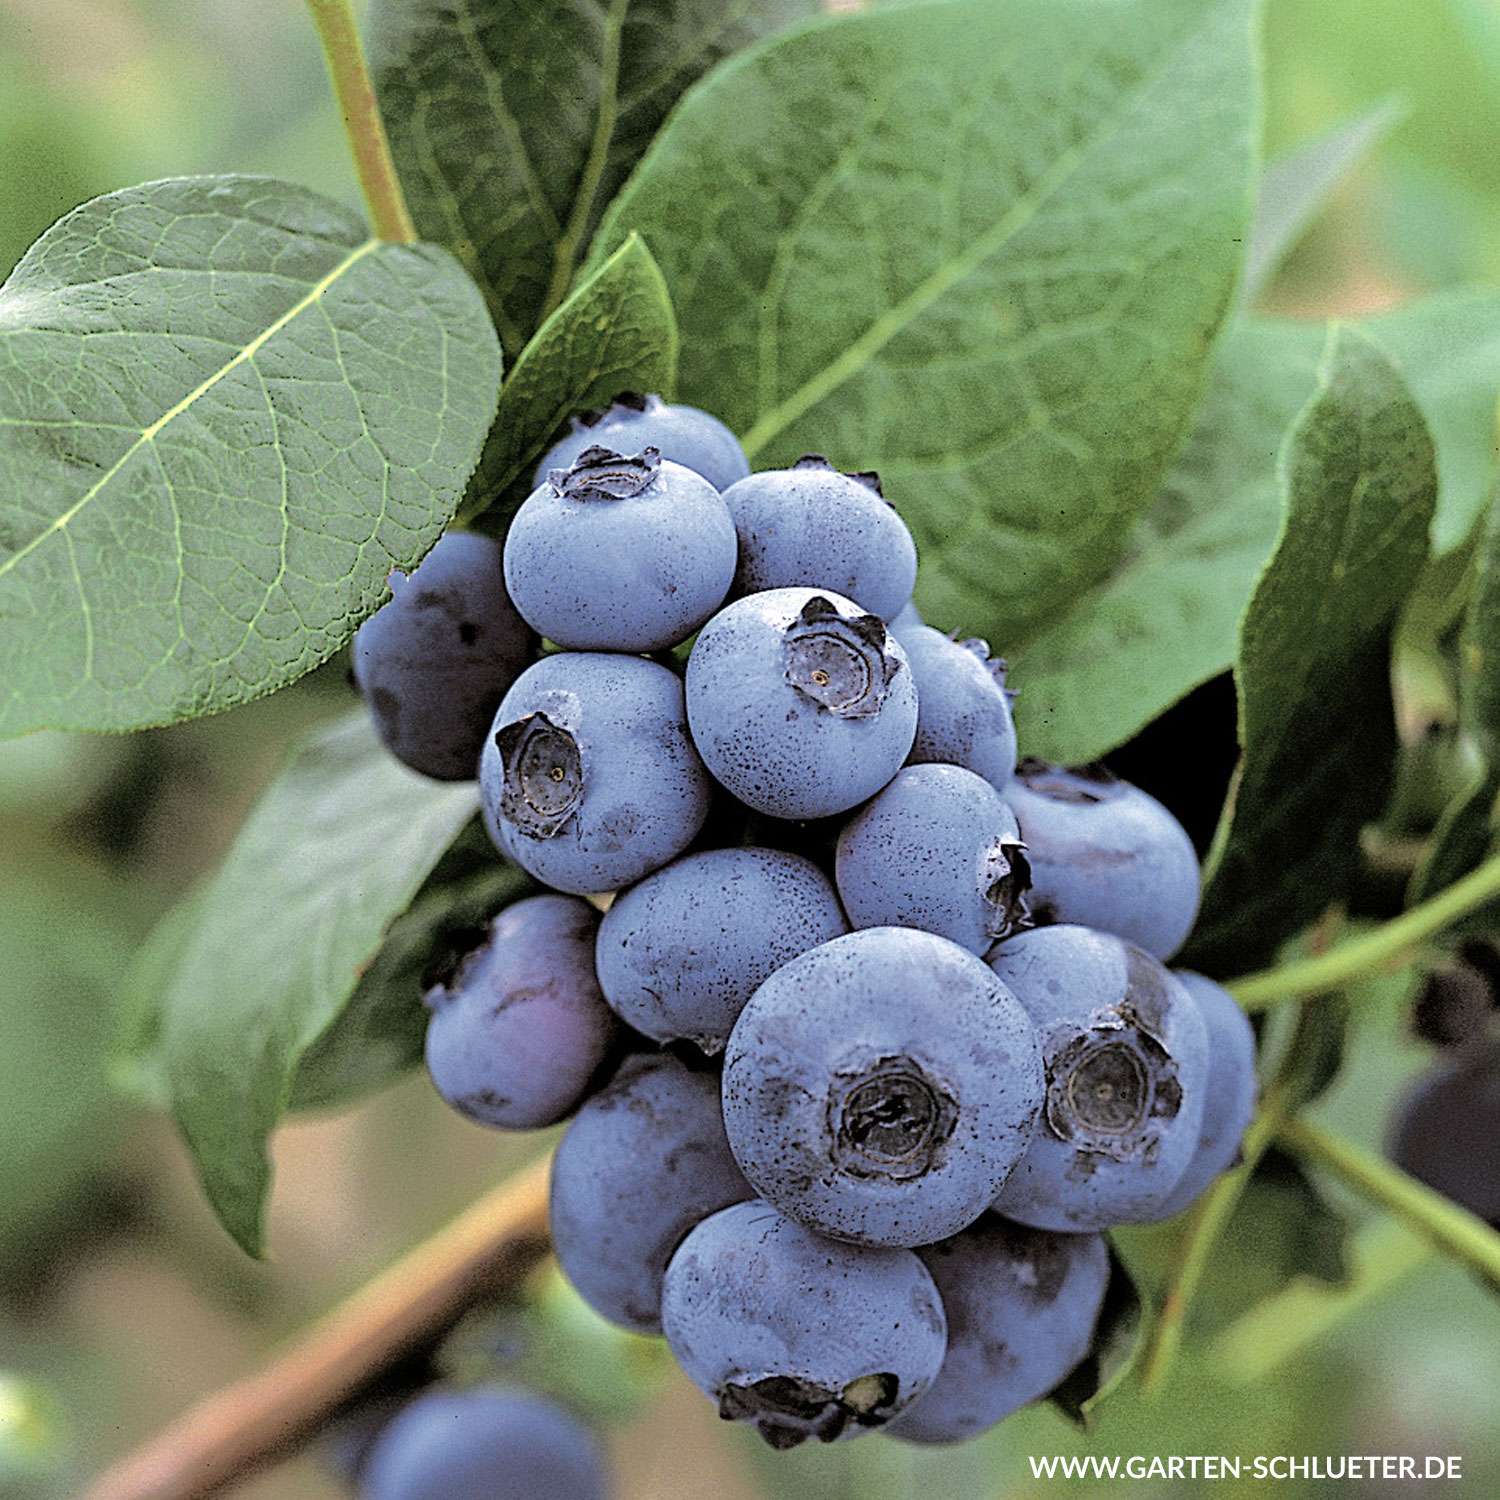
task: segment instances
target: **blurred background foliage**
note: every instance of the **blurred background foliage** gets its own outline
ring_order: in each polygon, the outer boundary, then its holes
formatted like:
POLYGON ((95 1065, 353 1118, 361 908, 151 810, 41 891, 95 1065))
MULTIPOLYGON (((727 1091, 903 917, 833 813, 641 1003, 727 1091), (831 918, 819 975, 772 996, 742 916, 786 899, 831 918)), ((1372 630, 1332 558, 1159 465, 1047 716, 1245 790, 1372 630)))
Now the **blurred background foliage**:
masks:
MULTIPOLYGON (((244 1261, 212 1221, 168 1123, 132 1109, 110 1085, 115 1000, 132 954, 157 916, 218 858, 293 735, 348 704, 342 662, 227 718, 116 740, 42 734, 0 748, 0 1498, 51 1500, 206 1391, 255 1366, 271 1346, 423 1236, 531 1151, 466 1126, 417 1080, 391 1089, 346 1116, 304 1118, 279 1134, 271 1264, 244 1261)), ((1256 1185, 1232 1224, 1190 1328, 1190 1351, 1159 1403, 1124 1393, 1085 1436, 1047 1408, 1029 1411, 963 1452, 927 1456, 888 1442, 774 1456, 719 1425, 706 1402, 643 1355, 622 1353, 556 1285, 538 1284, 523 1367, 542 1384, 600 1368, 624 1497, 880 1496, 993 1497, 1030 1492, 1027 1454, 1455 1453, 1465 1456, 1466 1493, 1500 1495, 1500 1307, 1478 1286, 1352 1204, 1354 1291, 1328 1294, 1296 1282, 1278 1302, 1251 1310, 1309 1265, 1332 1277, 1349 1268, 1295 1170, 1256 1185)), ((0 0, 0 275, 50 222, 89 196, 151 177, 218 171, 272 172, 355 202, 353 180, 303 8, 292 0, 0 0)), ((1500 276, 1500 0, 1269 0, 1266 148, 1276 154, 1388 99, 1404 114, 1305 236, 1264 298, 1267 308, 1310 316, 1371 311, 1423 292, 1500 276)), ((1407 1030, 1412 974, 1394 974, 1358 996, 1347 1070, 1314 1114, 1374 1147, 1401 1086, 1430 1056, 1407 1030)), ((321 1500, 344 1492, 310 1456, 247 1484, 246 1497, 321 1500)), ((1143 1234, 1134 1250, 1147 1266, 1163 1249, 1143 1234)))

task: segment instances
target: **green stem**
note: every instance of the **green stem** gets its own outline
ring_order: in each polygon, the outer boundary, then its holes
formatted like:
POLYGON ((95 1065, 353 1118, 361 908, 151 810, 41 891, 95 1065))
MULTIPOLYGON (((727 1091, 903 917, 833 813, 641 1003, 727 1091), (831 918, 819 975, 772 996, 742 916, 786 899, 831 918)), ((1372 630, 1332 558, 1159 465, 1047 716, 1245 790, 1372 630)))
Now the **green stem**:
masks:
POLYGON ((1472 1213, 1413 1178, 1385 1160, 1304 1119, 1285 1120, 1277 1133, 1280 1144, 1306 1161, 1331 1171, 1359 1194, 1386 1209, 1417 1232, 1442 1253, 1471 1268, 1500 1291, 1500 1234, 1472 1213))
POLYGON ((396 243, 414 243, 418 238, 390 152, 390 147, 354 18, 351 0, 307 0, 323 49, 334 92, 341 113, 373 229, 379 240, 396 243))
POLYGON ((1359 938, 1341 943, 1321 955, 1233 981, 1227 986, 1246 1010, 1251 1011, 1336 990, 1355 978, 1387 966, 1477 908, 1500 896, 1500 856, 1495 856, 1435 896, 1359 938))
POLYGON ((1189 1217, 1174 1258, 1163 1300, 1149 1331, 1147 1348, 1142 1358, 1140 1382, 1144 1393, 1155 1394, 1164 1384, 1180 1351, 1186 1314, 1195 1297, 1213 1251, 1262 1155, 1282 1124, 1282 1109, 1273 1096, 1268 1100, 1246 1132, 1242 1145, 1243 1162, 1234 1170, 1221 1176, 1200 1200, 1189 1217))
POLYGON ((1347 1282, 1334 1286, 1301 1276, 1279 1293, 1247 1311, 1214 1340, 1210 1354, 1214 1367, 1230 1384, 1248 1385, 1263 1379, 1371 1302, 1375 1301, 1410 1273, 1430 1261, 1435 1253, 1428 1239, 1389 1219, 1378 1219, 1361 1232, 1356 1245, 1353 1270, 1347 1282))

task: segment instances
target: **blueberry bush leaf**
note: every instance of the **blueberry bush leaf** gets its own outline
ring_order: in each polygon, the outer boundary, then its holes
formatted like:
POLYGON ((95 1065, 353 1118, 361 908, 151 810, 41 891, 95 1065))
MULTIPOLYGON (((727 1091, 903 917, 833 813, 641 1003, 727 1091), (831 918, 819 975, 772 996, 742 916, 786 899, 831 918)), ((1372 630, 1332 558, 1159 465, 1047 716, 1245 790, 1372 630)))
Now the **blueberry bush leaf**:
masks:
POLYGON ((727 54, 791 20, 816 13, 815 0, 562 0, 545 6, 523 0, 374 0, 367 28, 377 88, 408 203, 421 234, 455 253, 483 289, 508 357, 513 359, 566 294, 600 216, 684 89, 727 54))
POLYGON ((230 1233, 249 1254, 260 1254, 270 1174, 266 1140, 288 1106, 302 1059, 336 1024, 384 942, 389 927, 408 907, 477 809, 474 785, 434 783, 400 766, 380 745, 362 712, 306 739, 251 814, 221 869, 201 893, 198 924, 182 951, 162 1012, 161 1047, 173 1110, 212 1206, 230 1233))
POLYGON ((1388 658, 1395 616, 1426 560, 1437 482, 1433 445, 1421 412, 1386 354, 1357 329, 1333 328, 1315 392, 1289 436, 1281 459, 1286 508, 1282 533, 1244 613, 1236 666, 1242 758, 1235 791, 1211 857, 1202 912, 1186 961, 1212 975, 1241 970, 1268 961, 1278 945, 1341 894, 1358 859, 1358 830, 1384 806, 1396 748, 1388 658))
POLYGON ((1191 689, 1228 668, 1234 659, 1240 615, 1279 530, 1281 503, 1274 459, 1282 438, 1314 387, 1322 337, 1301 325, 1267 321, 1246 322, 1230 330, 1216 354, 1203 404, 1153 506, 1137 525, 1112 573, 1041 625, 1012 655, 1019 734, 1029 753, 1067 765, 1092 761, 1117 746, 1191 689))
POLYGON ((466 519, 488 512, 487 525, 508 520, 508 508, 496 508, 493 502, 514 489, 529 487, 529 468, 569 415, 586 408, 606 406, 615 395, 627 390, 670 395, 675 382, 678 345, 676 324, 665 282, 645 243, 635 235, 577 288, 549 318, 516 359, 501 390, 498 413, 461 515, 466 519))
POLYGON ((1289 150, 1267 165, 1262 178, 1257 210, 1249 242, 1241 294, 1243 303, 1253 303, 1280 263, 1295 245, 1345 177, 1400 121, 1405 111, 1395 100, 1389 100, 1289 150))
POLYGON ((1014 0, 953 0, 832 19, 760 45, 722 65, 684 100, 605 218, 592 254, 596 265, 634 230, 643 233, 663 267, 682 333, 679 394, 723 416, 762 468, 819 450, 845 468, 876 468, 923 551, 919 606, 940 623, 981 631, 1007 650, 1023 628, 1108 572, 1133 522, 1150 504, 1199 398, 1213 339, 1232 297, 1249 218, 1257 109, 1251 0, 1014 0))
POLYGON ((383 599, 390 568, 414 566, 456 510, 493 414, 500 376, 499 350, 477 291, 454 260, 438 247, 376 242, 355 215, 318 195, 267 178, 168 179, 87 202, 46 232, 0 289, 0 735, 47 727, 121 731, 200 716, 282 688, 328 658, 383 599))

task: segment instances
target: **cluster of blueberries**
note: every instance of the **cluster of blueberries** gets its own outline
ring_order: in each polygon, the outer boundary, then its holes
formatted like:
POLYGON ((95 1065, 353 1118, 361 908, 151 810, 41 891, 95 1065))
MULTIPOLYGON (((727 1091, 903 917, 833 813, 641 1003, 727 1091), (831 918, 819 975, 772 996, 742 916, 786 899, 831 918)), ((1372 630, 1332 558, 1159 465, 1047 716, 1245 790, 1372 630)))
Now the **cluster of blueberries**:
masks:
POLYGON ((775 1448, 883 1430, 921 1443, 965 1440, 1057 1387, 1090 1350, 1111 1270, 1103 1229, 1176 1215, 1234 1160, 1255 1102, 1254 1033, 1228 993, 1200 975, 1166 968, 1196 918, 1200 873, 1191 840, 1159 801, 1103 770, 1018 761, 1011 696, 986 644, 929 629, 911 606, 917 549, 874 474, 840 472, 820 456, 754 474, 730 431, 706 412, 629 396, 583 420, 546 458, 504 541, 450 533, 356 637, 356 676, 391 751, 429 776, 478 777, 484 821, 497 847, 550 891, 510 905, 428 991, 427 1066, 440 1093, 467 1117, 500 1128, 539 1128, 572 1116, 554 1159, 550 1227, 559 1263, 587 1303, 626 1329, 659 1334, 725 1417, 751 1423, 775 1448))

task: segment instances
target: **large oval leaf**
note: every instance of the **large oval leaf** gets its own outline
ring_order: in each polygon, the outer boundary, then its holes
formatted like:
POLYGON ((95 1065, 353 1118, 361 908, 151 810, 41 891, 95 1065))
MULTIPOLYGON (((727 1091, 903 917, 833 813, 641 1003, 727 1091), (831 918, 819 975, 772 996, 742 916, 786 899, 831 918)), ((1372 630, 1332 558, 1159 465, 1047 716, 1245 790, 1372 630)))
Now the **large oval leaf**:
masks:
POLYGON ((727 62, 686 98, 611 210, 594 245, 596 260, 640 230, 661 262, 682 329, 680 393, 724 416, 763 465, 825 451, 843 468, 877 468, 923 549, 919 604, 944 624, 984 630, 1001 648, 1112 565, 1134 518, 1149 505, 1199 396, 1208 352, 1233 290, 1250 212, 1255 106, 1251 0, 964 0, 882 10, 811 26, 727 62))
POLYGON ((457 254, 484 289, 509 358, 515 358, 542 320, 560 304, 602 212, 684 89, 726 54, 793 18, 816 12, 812 0, 533 0, 375 0, 369 22, 370 48, 382 107, 411 210, 422 233, 457 254))
POLYGON ((282 687, 329 657, 383 598, 389 569, 415 565, 455 510, 496 406, 500 353, 478 291, 442 249, 378 243, 349 211, 305 190, 262 178, 169 179, 90 201, 46 232, 0 290, 0 734, 46 727, 125 730, 211 713, 282 687))

